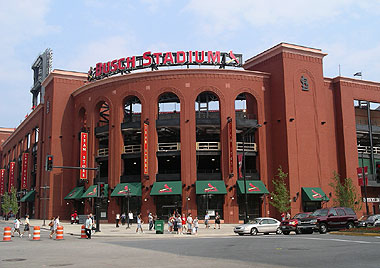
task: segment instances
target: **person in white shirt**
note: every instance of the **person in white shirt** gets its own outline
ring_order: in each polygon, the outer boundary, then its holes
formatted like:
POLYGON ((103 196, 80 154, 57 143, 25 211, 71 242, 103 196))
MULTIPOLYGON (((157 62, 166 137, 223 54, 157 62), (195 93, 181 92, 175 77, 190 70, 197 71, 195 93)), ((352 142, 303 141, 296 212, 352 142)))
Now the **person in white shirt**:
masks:
POLYGON ((120 215, 118 212, 116 215, 116 227, 119 227, 120 215))
POLYGON ((209 222, 210 216, 207 211, 205 217, 205 222, 206 228, 209 228, 209 222))
POLYGON ((59 216, 57 216, 54 221, 54 226, 53 230, 54 228, 54 233, 56 233, 58 225, 59 227, 60 225, 59 216))
POLYGON ((15 232, 18 232, 19 233, 19 237, 23 237, 21 235, 20 228, 20 224, 21 224, 19 216, 18 218, 17 216, 14 222, 14 229, 12 235, 13 238, 15 232))
POLYGON ((24 230, 20 237, 22 237, 26 231, 28 232, 28 236, 29 238, 31 237, 30 230, 30 226, 29 215, 26 215, 25 217, 24 226, 24 230))
POLYGON ((87 239, 91 239, 91 234, 93 223, 91 216, 92 215, 88 215, 87 219, 85 223, 85 230, 87 237, 87 239))
POLYGON ((133 213, 130 211, 128 214, 128 228, 130 224, 131 227, 132 225, 133 217, 133 213))
POLYGON ((187 219, 188 231, 191 235, 193 220, 192 215, 193 214, 189 213, 187 219))

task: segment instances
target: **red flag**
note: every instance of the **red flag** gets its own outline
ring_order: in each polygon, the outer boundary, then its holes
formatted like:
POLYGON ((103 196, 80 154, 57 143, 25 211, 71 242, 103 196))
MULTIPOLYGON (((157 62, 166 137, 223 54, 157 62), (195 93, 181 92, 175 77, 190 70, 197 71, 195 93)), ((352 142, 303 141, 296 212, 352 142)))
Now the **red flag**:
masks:
MULTIPOLYGON (((359 186, 364 186, 363 173, 363 169, 362 167, 358 167, 357 170, 358 180, 359 186)), ((364 168, 365 182, 367 186, 368 184, 368 166, 365 166, 364 168)))

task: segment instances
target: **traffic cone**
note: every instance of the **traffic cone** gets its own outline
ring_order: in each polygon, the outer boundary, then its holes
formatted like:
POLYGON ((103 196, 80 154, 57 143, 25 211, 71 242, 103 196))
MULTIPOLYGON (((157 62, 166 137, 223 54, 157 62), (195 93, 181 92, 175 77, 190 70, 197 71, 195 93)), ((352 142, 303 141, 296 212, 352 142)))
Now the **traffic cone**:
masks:
POLYGON ((87 236, 85 231, 85 227, 83 224, 81 227, 81 238, 87 238, 87 236))
POLYGON ((35 241, 39 241, 40 239, 40 227, 38 226, 34 226, 33 229, 33 240, 35 241))
POLYGON ((6 241, 11 241, 11 227, 4 227, 3 241, 8 242, 6 241))
POLYGON ((56 235, 56 240, 63 240, 63 226, 57 226, 56 235))

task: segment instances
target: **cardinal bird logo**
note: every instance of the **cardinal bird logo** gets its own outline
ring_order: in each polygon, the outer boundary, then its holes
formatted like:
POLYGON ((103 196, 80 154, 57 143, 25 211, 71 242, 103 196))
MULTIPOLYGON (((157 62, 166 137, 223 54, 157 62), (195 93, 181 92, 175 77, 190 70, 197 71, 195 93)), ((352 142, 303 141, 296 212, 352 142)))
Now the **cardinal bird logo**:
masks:
POLYGON ((160 189, 159 192, 162 193, 172 192, 172 188, 171 188, 166 184, 165 184, 163 189, 160 189))
POLYGON ((117 193, 120 194, 124 194, 128 192, 129 190, 128 186, 127 184, 124 188, 124 189, 121 190, 117 193))
POLYGON ((216 192, 219 190, 217 188, 211 185, 211 183, 208 183, 208 187, 210 188, 206 188, 205 187, 204 192, 208 192, 206 193, 211 192, 216 192))
POLYGON ((96 191, 97 187, 95 187, 92 192, 90 192, 86 195, 96 195, 97 189, 96 191))
POLYGON ((314 190, 312 188, 313 195, 311 196, 315 199, 320 198, 322 198, 322 195, 318 193, 314 190))
POLYGON ((248 188, 248 191, 251 192, 260 191, 260 189, 252 184, 253 183, 249 183, 250 188, 248 188))
POLYGON ((69 194, 69 197, 71 197, 75 194, 77 190, 74 190, 73 192, 69 194))

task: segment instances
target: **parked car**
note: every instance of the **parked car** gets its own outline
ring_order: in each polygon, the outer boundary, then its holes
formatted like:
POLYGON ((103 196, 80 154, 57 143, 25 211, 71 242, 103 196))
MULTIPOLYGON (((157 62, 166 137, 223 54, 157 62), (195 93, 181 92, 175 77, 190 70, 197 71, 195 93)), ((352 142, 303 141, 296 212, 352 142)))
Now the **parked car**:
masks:
POLYGON ((358 221, 356 213, 350 208, 342 207, 336 207, 332 208, 325 208, 319 209, 313 212, 310 217, 303 219, 298 225, 299 228, 301 228, 307 232, 311 232, 314 230, 318 231, 323 234, 330 230, 348 229, 353 228, 358 225, 358 221))
MULTIPOLYGON (((283 234, 285 235, 289 235, 290 232, 293 231, 297 234, 306 233, 308 232, 303 229, 298 227, 299 224, 302 220, 303 219, 310 217, 311 213, 312 212, 304 212, 296 214, 292 219, 282 221, 280 226, 283 234)), ((312 230, 311 233, 313 232, 312 230)))
POLYGON ((257 235, 258 233, 262 233, 266 234, 273 233, 281 234, 280 221, 276 220, 277 219, 267 217, 263 218, 256 218, 253 220, 248 222, 248 223, 237 226, 234 228, 234 232, 240 235, 248 234, 253 235, 257 235))
POLYGON ((358 221, 358 227, 362 227, 375 226, 375 222, 379 220, 380 220, 380 214, 375 214, 373 215, 365 215, 361 217, 358 221))

